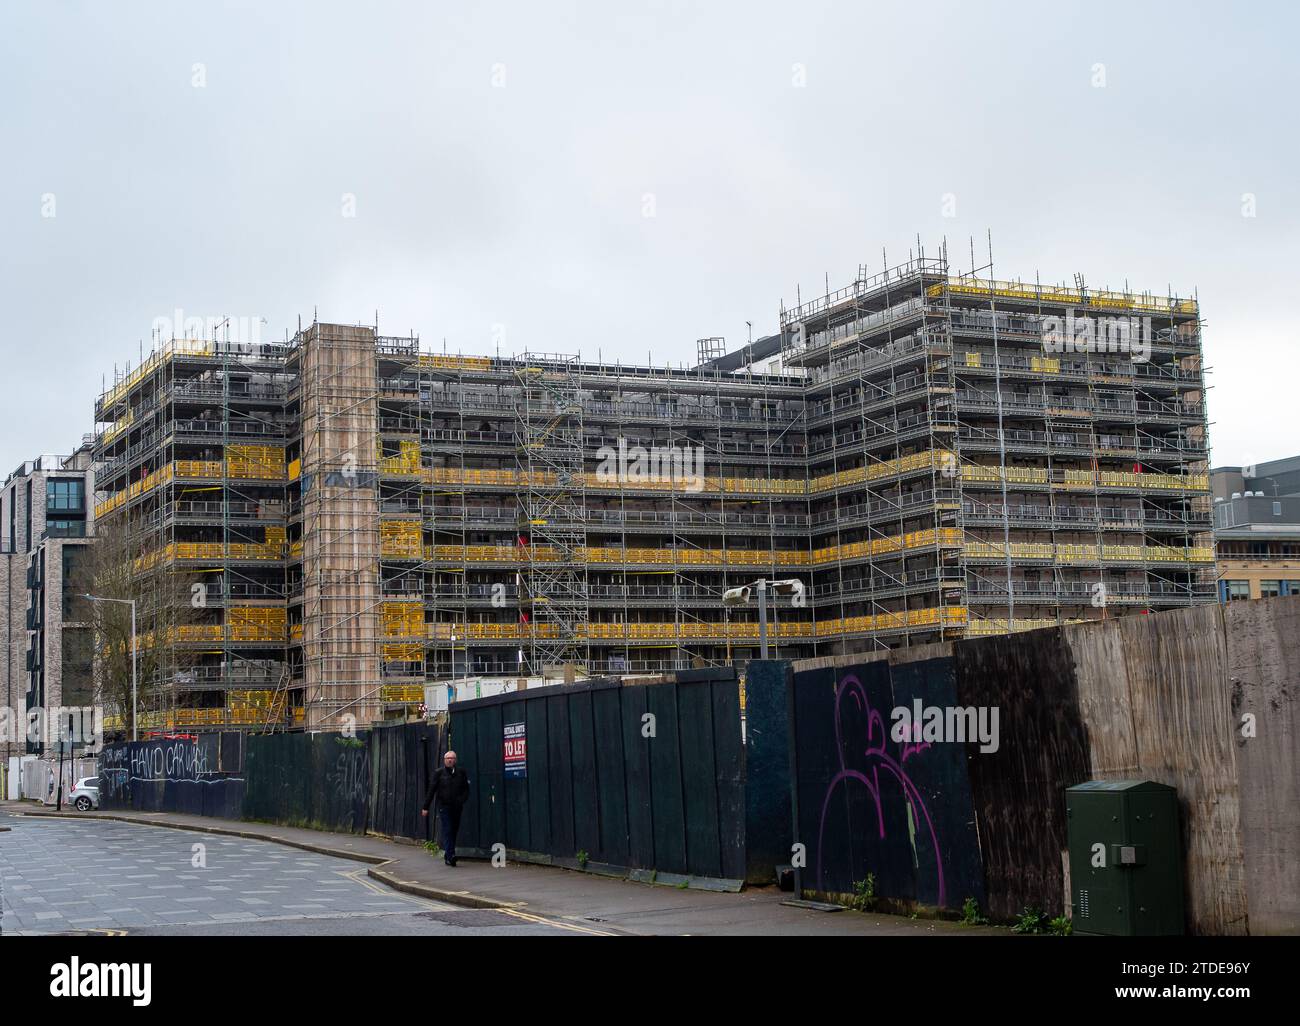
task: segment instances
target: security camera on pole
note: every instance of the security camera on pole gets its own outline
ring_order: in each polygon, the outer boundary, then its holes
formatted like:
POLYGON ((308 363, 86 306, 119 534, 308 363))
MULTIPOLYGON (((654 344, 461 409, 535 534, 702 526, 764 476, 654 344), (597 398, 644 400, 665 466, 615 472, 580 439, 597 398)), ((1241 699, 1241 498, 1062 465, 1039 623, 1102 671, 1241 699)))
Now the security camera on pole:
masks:
POLYGON ((747 585, 725 590, 722 597, 724 607, 748 606, 754 591, 758 596, 760 652, 760 658, 766 660, 768 656, 767 629, 767 595, 769 588, 774 595, 792 595, 794 606, 802 606, 805 587, 804 582, 798 579, 769 580, 761 579, 747 585))

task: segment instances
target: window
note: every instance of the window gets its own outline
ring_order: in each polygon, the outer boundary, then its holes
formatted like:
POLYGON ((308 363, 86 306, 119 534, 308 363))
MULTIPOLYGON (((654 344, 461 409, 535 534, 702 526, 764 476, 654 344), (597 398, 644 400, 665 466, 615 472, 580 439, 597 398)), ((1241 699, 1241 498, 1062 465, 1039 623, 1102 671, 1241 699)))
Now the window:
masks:
POLYGON ((46 510, 54 512, 84 512, 84 482, 80 479, 62 479, 52 478, 47 481, 46 510))
POLYGON ((1278 580, 1262 580, 1260 583, 1260 598, 1272 597, 1276 597, 1282 594, 1282 581, 1278 580))
POLYGON ((65 627, 61 633, 62 657, 62 693, 64 705, 90 705, 93 701, 93 675, 94 653, 93 637, 90 629, 65 627))
POLYGON ((87 552, 83 546, 62 546, 62 617, 64 621, 85 621, 89 619, 88 603, 80 596, 87 590, 86 582, 83 578, 83 561, 87 552))
POLYGON ((81 520, 68 520, 58 519, 56 520, 47 520, 46 525, 47 534, 51 537, 85 537, 85 522, 81 520))
POLYGON ((1228 580, 1224 582, 1226 601, 1230 601, 1246 599, 1250 599, 1249 586, 1249 581, 1243 580, 1228 580))
POLYGON ((1277 517, 1282 515, 1282 503, 1277 501, 1272 503, 1272 515, 1277 517))

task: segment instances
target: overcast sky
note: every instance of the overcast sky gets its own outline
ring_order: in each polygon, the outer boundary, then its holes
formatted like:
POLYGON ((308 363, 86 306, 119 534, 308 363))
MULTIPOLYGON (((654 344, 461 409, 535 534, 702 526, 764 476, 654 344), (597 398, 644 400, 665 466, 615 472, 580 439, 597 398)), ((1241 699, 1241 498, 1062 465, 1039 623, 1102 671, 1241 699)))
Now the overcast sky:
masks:
POLYGON ((93 401, 116 364, 134 363, 160 316, 264 318, 263 338, 281 338, 300 318, 374 323, 389 334, 419 333, 425 348, 472 353, 573 352, 633 362, 693 362, 697 337, 724 335, 730 348, 776 329, 779 303, 850 283, 860 265, 902 262, 919 235, 932 254, 946 236, 954 265, 966 266, 972 235, 983 262, 991 229, 995 275, 1060 282, 1082 272, 1091 286, 1199 292, 1204 317, 1214 464, 1248 463, 1297 454, 1297 167, 1297 5, 1290 3, 793 3, 345 3, 6 2, 0 8, 0 292, 4 300, 0 477, 39 452, 67 452, 92 425, 93 401))

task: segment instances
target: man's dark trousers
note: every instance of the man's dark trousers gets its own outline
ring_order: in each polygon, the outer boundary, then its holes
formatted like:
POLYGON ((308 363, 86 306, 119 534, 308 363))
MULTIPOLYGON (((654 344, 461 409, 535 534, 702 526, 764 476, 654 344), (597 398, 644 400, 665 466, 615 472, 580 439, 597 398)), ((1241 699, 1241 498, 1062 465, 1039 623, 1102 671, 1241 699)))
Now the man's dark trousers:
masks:
POLYGON ((444 859, 448 861, 456 859, 456 841, 462 810, 462 806, 443 804, 439 803, 437 811, 442 844, 444 852, 444 859))

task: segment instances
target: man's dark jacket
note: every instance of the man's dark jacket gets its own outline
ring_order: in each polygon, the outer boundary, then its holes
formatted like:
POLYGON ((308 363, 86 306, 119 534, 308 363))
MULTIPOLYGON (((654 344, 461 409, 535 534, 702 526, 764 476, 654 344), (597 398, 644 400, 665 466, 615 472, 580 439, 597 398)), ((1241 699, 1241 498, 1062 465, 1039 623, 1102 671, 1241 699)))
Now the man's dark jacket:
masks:
POLYGON ((444 766, 438 768, 435 772, 423 806, 426 811, 437 801, 441 807, 459 809, 467 802, 469 795, 469 782, 466 773, 459 767, 448 768, 444 766))

